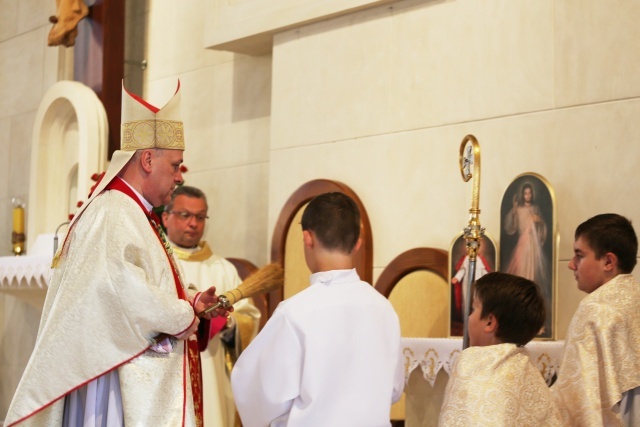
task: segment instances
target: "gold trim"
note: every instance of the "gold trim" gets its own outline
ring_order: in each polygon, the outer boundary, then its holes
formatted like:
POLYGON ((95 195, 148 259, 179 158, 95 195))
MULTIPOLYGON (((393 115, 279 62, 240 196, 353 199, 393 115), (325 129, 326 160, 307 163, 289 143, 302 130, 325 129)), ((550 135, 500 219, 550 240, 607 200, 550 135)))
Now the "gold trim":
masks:
POLYGON ((206 260, 212 256, 213 254, 209 246, 205 241, 201 241, 198 245, 199 250, 192 252, 186 251, 175 245, 172 245, 173 251, 176 257, 181 260, 188 261, 202 261, 206 260))
POLYGON ((122 138, 121 145, 121 149, 127 151, 132 151, 151 148, 172 149, 185 150, 183 126, 183 121, 161 120, 139 120, 137 121, 125 122, 121 124, 121 132, 122 138))

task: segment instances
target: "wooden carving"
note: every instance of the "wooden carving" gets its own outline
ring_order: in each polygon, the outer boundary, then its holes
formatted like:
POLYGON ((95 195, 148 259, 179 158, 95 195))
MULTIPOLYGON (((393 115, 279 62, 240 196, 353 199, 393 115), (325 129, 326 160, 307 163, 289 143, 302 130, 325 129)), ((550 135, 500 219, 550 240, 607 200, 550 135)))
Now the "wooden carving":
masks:
POLYGON ((49 21, 54 24, 48 36, 48 46, 54 46, 63 45, 67 47, 74 46, 78 31, 77 26, 79 21, 88 15, 89 9, 83 0, 56 0, 57 10, 56 15, 49 18, 49 21))

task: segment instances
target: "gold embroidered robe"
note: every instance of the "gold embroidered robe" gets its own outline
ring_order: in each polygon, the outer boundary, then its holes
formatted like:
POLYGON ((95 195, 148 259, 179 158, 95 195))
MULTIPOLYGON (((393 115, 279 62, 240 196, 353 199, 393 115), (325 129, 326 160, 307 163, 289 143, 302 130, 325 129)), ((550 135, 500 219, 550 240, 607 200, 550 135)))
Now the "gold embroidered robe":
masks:
POLYGON ((616 407, 625 392, 640 387, 640 286, 632 275, 618 275, 587 296, 582 300, 571 321, 566 338, 565 347, 557 381, 552 388, 566 425, 577 426, 622 426, 623 422, 616 407))
POLYGON ((550 391, 540 372, 531 362, 526 348, 518 347, 514 344, 498 344, 489 346, 467 348, 457 358, 453 365, 446 389, 439 420, 439 426, 497 427, 502 426, 534 427, 547 426, 560 426, 558 413, 550 391))
POLYGON ((160 333, 176 335, 187 329, 194 320, 194 311, 189 302, 178 298, 171 266, 163 247, 140 206, 130 197, 119 191, 103 192, 91 202, 70 232, 69 241, 54 272, 47 294, 34 350, 15 394, 5 421, 5 426, 61 426, 65 394, 114 369, 118 369, 126 426, 196 426, 185 341, 177 341, 171 353, 161 354, 148 350, 153 338, 160 333))

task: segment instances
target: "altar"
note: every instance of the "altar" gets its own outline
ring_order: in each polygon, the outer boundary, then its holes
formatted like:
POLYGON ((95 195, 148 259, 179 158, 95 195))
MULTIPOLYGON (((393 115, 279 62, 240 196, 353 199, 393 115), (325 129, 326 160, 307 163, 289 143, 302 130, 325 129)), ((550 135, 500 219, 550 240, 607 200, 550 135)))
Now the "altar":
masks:
POLYGON ((52 274, 51 263, 53 256, 53 244, 54 234, 43 234, 38 236, 30 250, 28 255, 18 256, 10 256, 0 257, 0 291, 11 294, 21 298, 29 298, 24 296, 33 291, 42 291, 46 292, 47 287, 52 274))
MULTIPOLYGON (((445 389, 453 363, 462 350, 462 338, 402 338, 403 355, 405 371, 405 427, 425 427, 437 426, 445 389)), ((532 362, 540 371, 547 384, 551 385, 555 378, 562 356, 565 341, 531 341, 526 347, 529 351, 532 362)))

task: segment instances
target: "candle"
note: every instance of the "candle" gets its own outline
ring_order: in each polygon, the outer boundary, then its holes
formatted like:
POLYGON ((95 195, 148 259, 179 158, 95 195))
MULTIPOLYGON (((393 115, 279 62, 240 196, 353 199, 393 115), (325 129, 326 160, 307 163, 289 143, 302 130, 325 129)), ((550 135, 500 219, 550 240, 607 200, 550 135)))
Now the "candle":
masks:
POLYGON ((13 231, 17 234, 24 234, 24 208, 21 206, 15 206, 13 209, 13 231))

